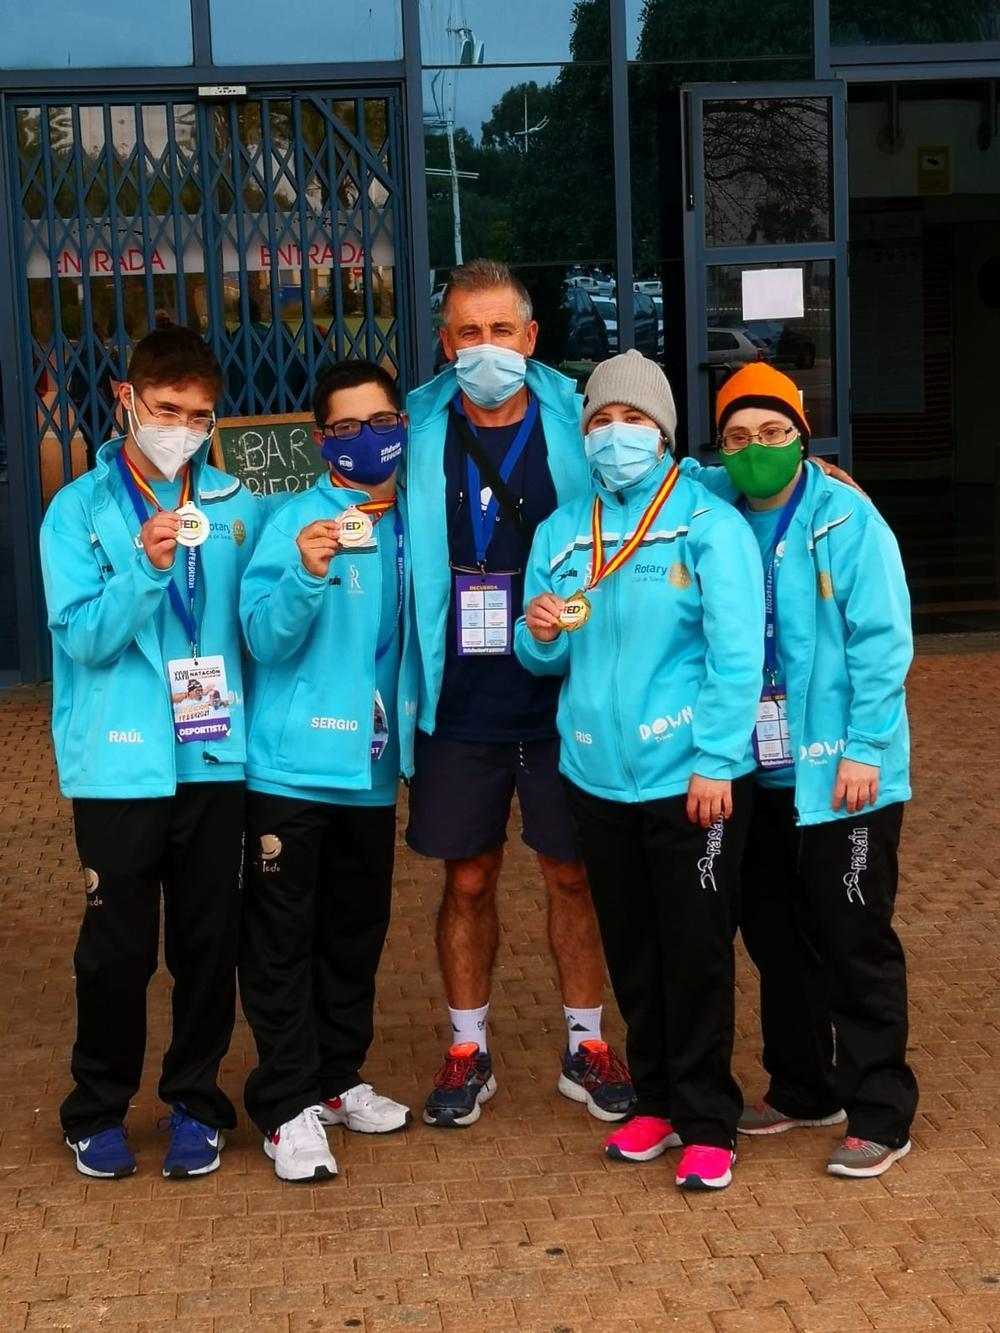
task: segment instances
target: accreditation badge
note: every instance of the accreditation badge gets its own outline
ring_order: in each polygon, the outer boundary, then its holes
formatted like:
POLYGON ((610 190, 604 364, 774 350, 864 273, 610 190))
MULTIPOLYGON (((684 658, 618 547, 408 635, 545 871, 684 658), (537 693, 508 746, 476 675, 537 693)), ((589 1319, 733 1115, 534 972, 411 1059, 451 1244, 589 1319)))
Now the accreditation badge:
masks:
POLYGON ((369 516, 356 508, 352 506, 343 511, 339 519, 339 542, 342 547, 352 548, 368 544, 371 540, 373 532, 373 525, 369 516))
POLYGON ((455 573, 455 598, 458 641, 457 648, 459 657, 481 655, 510 655, 512 648, 512 577, 509 573, 467 574, 455 573))
POLYGON ((378 761, 381 757, 388 743, 389 737, 388 717, 380 691, 376 689, 374 697, 373 720, 371 742, 371 758, 373 762, 378 761))
POLYGON ((179 544, 186 547, 198 547, 208 538, 210 530, 210 524, 206 515, 191 502, 187 502, 176 511, 176 515, 180 521, 180 527, 175 538, 179 544))
POLYGON ((231 709, 234 699, 228 690, 224 658, 218 655, 171 660, 166 664, 176 740, 181 744, 225 739, 231 730, 231 709))
POLYGON ((759 768, 770 771, 787 768, 793 764, 787 717, 787 698, 785 687, 780 684, 766 684, 762 690, 752 740, 753 750, 759 768))
POLYGON ((582 590, 578 590, 565 601, 558 622, 561 628, 568 632, 572 632, 583 626, 589 618, 591 613, 591 603, 582 590))

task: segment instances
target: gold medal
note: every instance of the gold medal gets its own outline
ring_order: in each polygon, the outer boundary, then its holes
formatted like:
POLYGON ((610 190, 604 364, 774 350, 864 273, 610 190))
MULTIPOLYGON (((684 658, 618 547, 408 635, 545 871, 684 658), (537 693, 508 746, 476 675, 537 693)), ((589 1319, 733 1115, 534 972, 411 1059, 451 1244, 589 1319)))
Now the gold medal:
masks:
POLYGON ((369 516, 352 506, 343 511, 339 520, 339 543, 345 547, 357 547, 368 543, 372 537, 373 525, 369 516))
POLYGON ((558 621, 561 628, 569 633, 583 626, 589 618, 591 613, 591 605, 583 591, 579 590, 566 600, 558 621))
POLYGON ((192 503, 188 501, 175 511, 180 523, 180 527, 176 536, 176 541, 184 547, 198 547, 209 537, 210 525, 207 516, 192 503))

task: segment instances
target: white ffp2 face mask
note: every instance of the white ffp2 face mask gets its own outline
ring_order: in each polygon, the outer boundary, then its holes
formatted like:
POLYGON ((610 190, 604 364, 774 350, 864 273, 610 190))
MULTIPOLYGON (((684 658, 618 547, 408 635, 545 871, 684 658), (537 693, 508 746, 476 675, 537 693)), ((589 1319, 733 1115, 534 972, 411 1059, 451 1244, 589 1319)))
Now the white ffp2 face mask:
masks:
POLYGON ((131 404, 128 410, 130 428, 138 446, 142 453, 163 475, 168 481, 173 481, 184 466, 198 451, 208 437, 183 426, 161 426, 151 423, 140 423, 134 410, 135 390, 133 386, 131 404))

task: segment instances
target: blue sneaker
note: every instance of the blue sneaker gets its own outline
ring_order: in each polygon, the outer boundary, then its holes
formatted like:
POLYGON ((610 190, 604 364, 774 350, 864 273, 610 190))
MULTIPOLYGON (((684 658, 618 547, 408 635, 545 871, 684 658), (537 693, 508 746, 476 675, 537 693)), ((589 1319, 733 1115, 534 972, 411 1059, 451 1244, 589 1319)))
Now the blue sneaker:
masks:
POLYGON ((221 1130, 198 1121, 189 1115, 183 1106, 177 1106, 169 1117, 164 1117, 157 1125, 161 1131, 169 1128, 171 1137, 163 1168, 164 1178, 179 1179, 208 1174, 220 1167, 220 1154, 225 1141, 221 1130))
POLYGON ((126 1132, 124 1126, 120 1124, 73 1142, 67 1136, 66 1143, 75 1155, 77 1170, 83 1175, 94 1178, 119 1179, 136 1173, 136 1161, 126 1142, 126 1132))
POLYGON ((449 1048, 444 1064, 435 1077, 435 1089, 426 1100, 423 1121, 432 1126, 449 1128, 469 1126, 480 1118, 481 1104, 493 1097, 497 1089, 496 1081, 492 1074, 491 1056, 474 1043, 460 1043, 449 1048))
POLYGON ((631 1113, 635 1104, 635 1094, 628 1068, 605 1042, 598 1040, 582 1041, 576 1055, 564 1054, 562 1071, 558 1084, 558 1092, 577 1102, 585 1103, 590 1114, 603 1121, 621 1121, 631 1113))

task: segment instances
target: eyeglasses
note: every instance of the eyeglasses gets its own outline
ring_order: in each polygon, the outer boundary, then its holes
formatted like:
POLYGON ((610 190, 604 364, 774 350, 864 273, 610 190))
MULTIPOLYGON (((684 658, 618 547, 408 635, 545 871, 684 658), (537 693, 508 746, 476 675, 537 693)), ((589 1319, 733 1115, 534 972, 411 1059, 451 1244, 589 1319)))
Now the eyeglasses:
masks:
POLYGON ((152 409, 132 385, 133 396, 139 400, 150 415, 152 424, 165 428, 187 428, 197 433, 208 435, 214 431, 216 423, 216 414, 196 414, 186 417, 181 414, 168 410, 152 409))
POLYGON ((732 454, 742 450, 755 440, 768 447, 777 447, 785 444, 791 436, 799 432, 796 426, 784 426, 777 423, 766 423, 753 433, 745 428, 733 428, 722 435, 719 441, 719 446, 723 452, 732 454))
POLYGON ((402 418, 400 413, 395 411, 382 411, 365 420, 353 419, 343 419, 336 422, 324 424, 321 428, 325 435, 342 440, 350 440, 358 437, 365 426, 369 426, 377 434, 382 435, 391 433, 400 425, 402 418))

